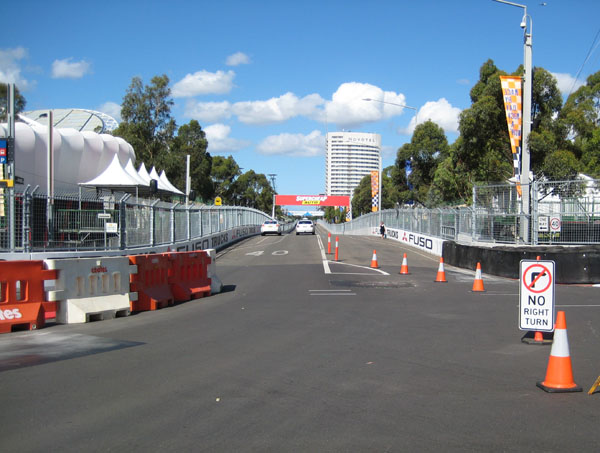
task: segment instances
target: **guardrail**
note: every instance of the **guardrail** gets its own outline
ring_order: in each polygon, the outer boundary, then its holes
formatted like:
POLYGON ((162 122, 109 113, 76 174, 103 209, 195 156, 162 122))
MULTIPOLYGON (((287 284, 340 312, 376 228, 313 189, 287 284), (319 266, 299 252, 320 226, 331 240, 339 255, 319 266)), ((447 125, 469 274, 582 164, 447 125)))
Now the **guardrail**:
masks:
POLYGON ((118 194, 102 195, 85 191, 75 195, 57 195, 51 198, 28 187, 21 192, 0 194, 0 253, 23 253, 65 251, 104 251, 127 250, 145 247, 170 246, 241 228, 250 228, 259 226, 271 216, 252 208, 229 206, 209 206, 193 203, 186 205, 181 203, 137 198, 129 194, 118 194), (10 213, 14 211, 14 219, 9 219, 10 213), (12 203, 15 209, 8 209, 12 203))
POLYGON ((487 186, 476 186, 473 190, 473 205, 468 207, 427 209, 423 208, 404 208, 390 209, 364 215, 345 223, 326 225, 330 232, 338 234, 352 234, 365 229, 379 227, 381 221, 389 227, 462 243, 481 242, 507 244, 545 245, 600 244, 600 180, 582 178, 572 181, 535 182, 530 186, 520 186, 521 191, 530 190, 531 208, 525 210, 517 187, 513 183, 487 186))

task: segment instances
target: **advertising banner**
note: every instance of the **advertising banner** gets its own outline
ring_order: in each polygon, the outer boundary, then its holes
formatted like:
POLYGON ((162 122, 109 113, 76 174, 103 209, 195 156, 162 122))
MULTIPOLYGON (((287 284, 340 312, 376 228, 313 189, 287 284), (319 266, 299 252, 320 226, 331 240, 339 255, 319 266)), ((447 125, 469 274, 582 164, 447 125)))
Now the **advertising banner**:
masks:
POLYGON ((372 212, 377 212, 379 205, 379 171, 371 171, 371 181, 372 203, 372 212))
MULTIPOLYGON (((520 181, 520 164, 521 150, 522 128, 522 86, 521 77, 515 76, 500 76, 505 109, 513 159, 513 166, 514 174, 520 181)), ((519 185, 517 189, 520 195, 522 190, 519 185)))
POLYGON ((275 195, 275 204, 281 206, 297 205, 308 206, 341 206, 348 207, 350 204, 350 196, 338 196, 316 195, 275 195))

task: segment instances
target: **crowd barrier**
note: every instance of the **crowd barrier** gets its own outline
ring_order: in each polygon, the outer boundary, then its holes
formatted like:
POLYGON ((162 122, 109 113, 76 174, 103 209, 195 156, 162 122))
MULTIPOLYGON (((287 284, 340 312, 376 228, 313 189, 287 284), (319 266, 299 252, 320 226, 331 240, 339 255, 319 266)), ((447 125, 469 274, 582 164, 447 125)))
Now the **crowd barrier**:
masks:
POLYGON ((176 302, 181 302, 196 299, 220 292, 222 285, 216 274, 215 250, 159 253, 121 257, 51 259, 36 261, 0 261, 0 334, 20 329, 34 329, 43 327, 48 319, 55 318, 58 323, 79 323, 101 320, 128 315, 132 312, 154 310, 172 305, 176 302), (46 289, 50 282, 54 287, 46 289))
POLYGON ((46 319, 53 319, 56 315, 56 303, 51 301, 47 300, 45 290, 45 280, 55 280, 57 275, 56 271, 44 269, 44 261, 12 261, 8 262, 0 262, 0 333, 6 333, 19 329, 33 330, 44 326, 46 319))
POLYGON ((48 299, 58 303, 57 323, 80 323, 130 315, 130 298, 135 296, 130 293, 129 288, 130 267, 128 257, 107 257, 102 259, 92 258, 67 259, 55 260, 45 260, 48 269, 58 270, 58 276, 54 290, 48 291, 48 299))
POLYGON ((211 286, 210 281, 207 275, 210 258, 205 251, 199 251, 197 252, 173 252, 167 254, 170 264, 168 282, 174 298, 176 302, 186 301, 211 295, 211 286))

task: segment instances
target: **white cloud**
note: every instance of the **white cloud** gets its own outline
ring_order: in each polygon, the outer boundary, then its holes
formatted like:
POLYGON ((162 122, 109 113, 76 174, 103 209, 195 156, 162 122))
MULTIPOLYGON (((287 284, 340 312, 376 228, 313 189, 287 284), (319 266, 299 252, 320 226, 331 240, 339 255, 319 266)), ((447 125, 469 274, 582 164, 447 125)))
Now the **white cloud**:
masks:
POLYGON ((21 46, 13 49, 0 49, 0 81, 4 83, 13 83, 18 87, 20 91, 25 91, 35 85, 35 82, 29 81, 22 76, 21 71, 21 67, 19 62, 27 57, 27 50, 21 46))
POLYGON ((239 121, 246 124, 261 125, 283 122, 297 116, 304 116, 311 117, 316 114, 318 106, 323 104, 324 100, 317 94, 312 94, 299 99, 295 94, 289 92, 281 96, 264 101, 255 101, 239 102, 234 104, 232 110, 238 117, 239 121))
POLYGON ((121 115, 121 105, 110 101, 108 101, 101 105, 97 110, 108 115, 115 119, 119 124, 122 120, 121 115))
POLYGON ((91 64, 83 60, 76 62, 71 62, 72 58, 68 58, 61 60, 55 60, 52 65, 52 78, 68 78, 75 79, 82 78, 85 74, 89 73, 91 69, 91 64))
POLYGON ((556 78, 558 87, 561 92, 562 96, 567 96, 571 93, 577 90, 577 89, 585 84, 585 81, 579 80, 576 81, 574 77, 569 74, 565 73, 550 73, 556 78))
POLYGON ((250 64, 250 57, 242 52, 237 52, 227 57, 226 61, 226 65, 231 66, 237 66, 243 64, 250 64))
POLYGON ((205 127, 204 129, 208 142, 208 151, 214 154, 221 153, 231 153, 239 150, 249 145, 249 142, 229 137, 231 130, 230 126, 218 123, 205 127))
POLYGON ((325 139, 319 130, 315 130, 308 135, 283 133, 279 135, 270 136, 264 139, 256 148, 257 152, 266 155, 281 155, 301 157, 309 157, 318 156, 324 154, 325 144, 325 139))
POLYGON ((231 105, 228 101, 218 102, 199 102, 191 100, 186 103, 184 114, 188 117, 206 123, 212 123, 225 120, 232 116, 231 105))
POLYGON ((188 74, 181 80, 173 85, 172 92, 173 97, 190 97, 199 95, 214 94, 225 94, 230 92, 233 87, 233 80, 235 76, 235 71, 230 71, 226 72, 222 71, 218 71, 214 73, 203 70, 192 74, 188 74))
POLYGON ((326 115, 321 115, 319 119, 342 126, 355 126, 367 122, 374 122, 389 118, 393 116, 402 114, 404 107, 406 103, 404 95, 389 91, 384 91, 380 88, 370 84, 353 82, 342 84, 332 96, 332 100, 327 102, 326 107, 326 115), (366 101, 363 99, 373 99, 373 101, 366 101), (390 104, 401 104, 399 106, 390 104))
POLYGON ((411 119, 409 126, 405 129, 400 129, 399 132, 408 135, 412 134, 416 126, 417 120, 418 117, 418 123, 421 124, 429 120, 435 123, 447 132, 457 133, 458 131, 459 116, 461 112, 461 108, 453 107, 445 98, 441 98, 437 101, 432 101, 428 102, 419 109, 417 115, 411 119))

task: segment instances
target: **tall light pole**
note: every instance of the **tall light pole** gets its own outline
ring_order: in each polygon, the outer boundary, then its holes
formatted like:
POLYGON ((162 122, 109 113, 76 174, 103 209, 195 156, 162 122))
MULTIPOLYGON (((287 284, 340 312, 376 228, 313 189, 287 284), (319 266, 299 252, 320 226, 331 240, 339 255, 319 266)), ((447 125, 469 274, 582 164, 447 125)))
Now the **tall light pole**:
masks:
POLYGON ((278 174, 268 174, 268 175, 271 180, 273 188, 273 201, 272 214, 272 218, 275 219, 275 198, 276 194, 275 183, 275 179, 277 175, 278 174))
POLYGON ((410 106, 403 104, 395 103, 369 98, 363 98, 362 100, 364 101, 377 102, 384 104, 386 104, 405 108, 410 109, 415 111, 415 127, 418 123, 418 108, 410 106))
POLYGON ((532 89, 532 80, 533 76, 532 67, 532 19, 527 13, 527 6, 503 0, 494 0, 494 1, 523 9, 523 15, 520 26, 524 31, 524 71, 523 96, 522 100, 523 108, 523 121, 521 147, 521 173, 522 197, 522 211, 524 215, 524 224, 521 225, 521 231, 524 242, 529 242, 529 227, 530 201, 530 182, 529 178, 530 166, 529 137, 531 130, 531 111, 532 89), (529 18, 529 28, 527 23, 529 18))

